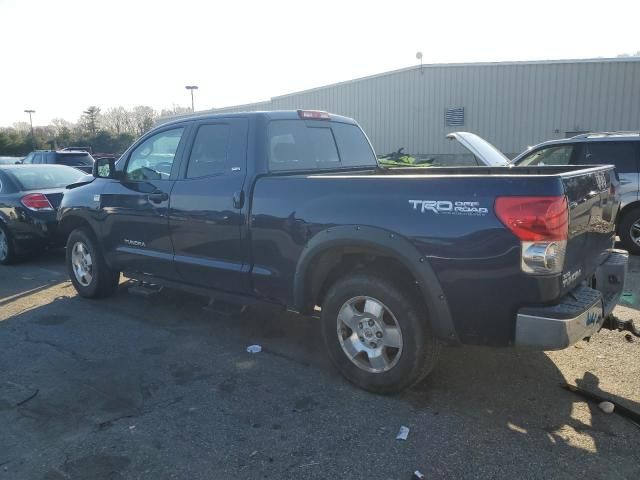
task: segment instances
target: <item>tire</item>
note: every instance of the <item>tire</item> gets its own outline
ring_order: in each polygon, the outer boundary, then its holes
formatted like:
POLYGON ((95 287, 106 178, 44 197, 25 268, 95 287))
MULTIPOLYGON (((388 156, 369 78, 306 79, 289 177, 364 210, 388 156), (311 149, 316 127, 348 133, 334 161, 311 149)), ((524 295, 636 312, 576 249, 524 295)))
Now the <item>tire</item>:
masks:
POLYGON ((14 240, 8 228, 4 224, 0 224, 0 265, 9 265, 15 263, 19 258, 15 247, 14 240))
POLYGON ((636 207, 625 213, 619 224, 618 233, 623 247, 631 253, 635 255, 640 255, 640 207, 636 207))
POLYGON ((349 381, 366 390, 381 394, 395 394, 417 383, 429 374, 436 364, 441 351, 441 343, 433 336, 424 308, 413 293, 411 286, 388 280, 381 274, 363 271, 343 277, 331 286, 323 301, 321 317, 323 336, 329 357, 337 368, 349 381))
POLYGON ((68 238, 66 246, 66 260, 69 277, 79 295, 86 298, 97 298, 111 296, 115 291, 119 282, 120 272, 112 270, 106 263, 93 234, 88 229, 80 228, 71 232, 68 238))

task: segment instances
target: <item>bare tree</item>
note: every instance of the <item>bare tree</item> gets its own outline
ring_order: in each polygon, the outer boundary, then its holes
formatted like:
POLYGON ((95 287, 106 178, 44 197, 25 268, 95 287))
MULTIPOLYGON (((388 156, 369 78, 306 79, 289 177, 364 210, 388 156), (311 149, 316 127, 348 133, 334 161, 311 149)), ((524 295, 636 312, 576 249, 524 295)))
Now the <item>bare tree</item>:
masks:
POLYGON ((157 112, 150 107, 146 106, 137 106, 132 109, 133 122, 135 126, 135 133, 138 135, 142 135, 148 130, 153 127, 155 120, 157 117, 157 112))
POLYGON ((65 132, 70 132, 74 128, 74 124, 71 122, 62 118, 53 118, 50 125, 53 129, 55 136, 59 136, 65 132))
POLYGON ((171 108, 166 109, 162 109, 160 113, 160 117, 169 117, 184 114, 188 114, 192 113, 191 107, 184 107, 174 104, 173 104, 171 108))
POLYGON ((103 123, 107 130, 118 135, 122 133, 134 133, 135 129, 132 120, 132 113, 120 106, 108 110, 102 117, 103 123))
POLYGON ((31 128, 29 122, 21 121, 17 122, 14 122, 12 126, 14 130, 20 133, 26 133, 30 132, 31 128))

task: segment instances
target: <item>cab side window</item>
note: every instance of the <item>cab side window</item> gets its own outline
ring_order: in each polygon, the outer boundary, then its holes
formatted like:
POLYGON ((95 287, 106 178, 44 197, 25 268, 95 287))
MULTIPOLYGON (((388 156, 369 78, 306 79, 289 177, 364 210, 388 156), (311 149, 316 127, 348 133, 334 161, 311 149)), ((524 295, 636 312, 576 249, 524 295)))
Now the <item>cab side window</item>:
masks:
POLYGON ((42 153, 35 153, 33 158, 33 162, 31 163, 37 164, 41 164, 42 162, 42 153))
POLYGON ((571 145, 561 145, 559 146, 554 146, 543 148, 532 153, 523 159, 519 164, 523 166, 527 165, 532 166, 541 165, 539 166, 548 165, 569 165, 573 152, 574 147, 571 145))
POLYGON ((218 175, 223 173, 229 168, 228 163, 229 140, 230 134, 230 126, 226 124, 213 124, 209 125, 202 125, 198 129, 190 156, 187 171, 187 178, 198 178, 213 175, 218 175))
POLYGON ((585 155, 584 164, 592 165, 613 164, 619 173, 637 173, 640 154, 639 146, 640 142, 627 142, 610 141, 606 142, 591 142, 585 143, 584 149, 585 155))
POLYGON ((158 133, 150 137, 137 146, 130 155, 125 171, 125 175, 128 180, 138 181, 159 180, 165 180, 169 179, 178 147, 184 131, 184 127, 180 127, 158 133))

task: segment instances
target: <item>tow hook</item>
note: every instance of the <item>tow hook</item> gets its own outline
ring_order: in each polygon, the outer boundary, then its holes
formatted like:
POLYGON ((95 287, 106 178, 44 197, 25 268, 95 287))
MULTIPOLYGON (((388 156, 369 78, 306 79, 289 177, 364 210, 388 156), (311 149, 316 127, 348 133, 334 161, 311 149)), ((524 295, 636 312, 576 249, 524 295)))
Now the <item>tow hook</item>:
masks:
POLYGON ((628 331, 637 337, 640 337, 640 325, 635 324, 633 319, 625 321, 621 320, 613 314, 609 314, 605 320, 602 327, 604 329, 622 331, 628 331))

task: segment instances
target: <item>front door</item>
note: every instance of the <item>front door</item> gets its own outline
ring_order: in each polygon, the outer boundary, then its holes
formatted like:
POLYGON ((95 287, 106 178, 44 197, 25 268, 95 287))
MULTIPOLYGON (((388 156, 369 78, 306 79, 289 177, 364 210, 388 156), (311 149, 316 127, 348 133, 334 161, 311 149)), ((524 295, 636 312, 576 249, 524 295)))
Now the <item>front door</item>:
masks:
POLYGON ((105 215, 104 226, 105 250, 119 268, 126 272, 144 273, 171 279, 176 277, 175 269, 172 261, 173 250, 169 233, 168 211, 170 194, 174 185, 183 148, 187 127, 183 125, 178 127, 172 127, 144 138, 121 160, 126 161, 122 180, 108 182, 100 197, 100 204, 105 215))
POLYGON ((243 187, 246 175, 247 137, 248 121, 244 117, 201 122, 194 125, 193 141, 185 156, 180 175, 171 193, 170 214, 170 227, 174 250, 176 267, 181 278, 190 284, 237 293, 245 292, 248 288, 248 253, 245 217, 248 205, 243 187))

